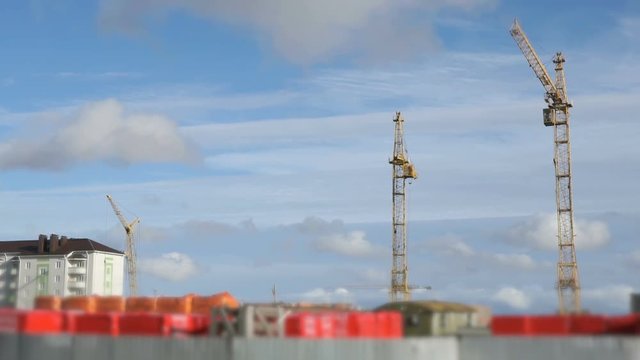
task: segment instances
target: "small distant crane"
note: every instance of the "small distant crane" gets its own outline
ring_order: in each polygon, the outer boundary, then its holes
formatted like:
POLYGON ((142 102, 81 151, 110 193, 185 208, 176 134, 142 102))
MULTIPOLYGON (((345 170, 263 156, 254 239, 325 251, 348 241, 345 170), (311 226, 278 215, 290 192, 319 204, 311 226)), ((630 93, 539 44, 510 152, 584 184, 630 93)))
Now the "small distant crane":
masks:
POLYGON ((543 118, 544 126, 554 126, 554 161, 556 183, 557 237, 559 252, 559 259, 557 267, 557 287, 560 313, 576 313, 581 311, 579 278, 574 239, 575 241, 571 165, 571 156, 569 110, 572 106, 567 97, 564 69, 565 58, 561 52, 556 53, 553 60, 555 67, 555 81, 552 80, 546 68, 539 57, 516 19, 509 31, 531 67, 545 89, 545 100, 548 105, 543 111, 543 118))
MULTIPOLYGON (((383 285, 347 285, 342 287, 346 289, 361 290, 377 290, 388 289, 388 287, 383 285)), ((412 285, 410 284, 406 286, 410 290, 432 290, 432 287, 427 285, 412 285)))
POLYGON ((413 165, 408 158, 404 144, 404 120, 400 112, 396 112, 394 120, 395 124, 394 146, 393 157, 388 162, 393 165, 392 180, 392 257, 391 284, 389 292, 391 303, 401 299, 407 301, 411 298, 410 288, 408 282, 407 248, 406 229, 406 199, 405 195, 406 179, 417 179, 417 173, 413 165))
POLYGON ((110 195, 106 195, 107 198, 124 229, 126 234, 126 245, 125 256, 127 260, 127 267, 129 282, 129 296, 136 296, 137 294, 136 256, 134 238, 134 228, 140 221, 140 219, 136 217, 132 222, 128 222, 113 199, 110 195))

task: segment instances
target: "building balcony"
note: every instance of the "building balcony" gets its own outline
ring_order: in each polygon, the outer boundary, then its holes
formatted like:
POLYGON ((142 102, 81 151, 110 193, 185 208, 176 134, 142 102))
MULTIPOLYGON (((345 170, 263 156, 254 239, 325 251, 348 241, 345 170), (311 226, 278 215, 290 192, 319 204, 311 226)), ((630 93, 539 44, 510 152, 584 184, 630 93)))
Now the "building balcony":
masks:
POLYGON ((69 289, 77 289, 84 288, 86 287, 86 283, 85 281, 75 280, 69 280, 67 285, 69 289))
POLYGON ((14 267, 15 268, 11 268, 9 272, 9 275, 14 275, 12 276, 18 275, 18 269, 14 267))
POLYGON ((86 272, 87 272, 85 267, 69 267, 68 269, 68 273, 71 274, 86 274, 86 272))

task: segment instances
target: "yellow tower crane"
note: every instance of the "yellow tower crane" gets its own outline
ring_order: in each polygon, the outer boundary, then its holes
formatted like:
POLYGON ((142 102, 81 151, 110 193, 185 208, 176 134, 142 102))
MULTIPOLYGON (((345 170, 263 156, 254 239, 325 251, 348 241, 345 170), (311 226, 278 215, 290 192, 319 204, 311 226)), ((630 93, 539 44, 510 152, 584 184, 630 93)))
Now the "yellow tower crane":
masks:
POLYGON ((510 32, 535 74, 541 82, 546 92, 545 97, 548 107, 543 110, 543 118, 544 126, 554 126, 554 161, 556 183, 557 237, 559 253, 559 259, 557 267, 557 287, 560 313, 575 313, 581 311, 580 292, 580 286, 574 239, 575 241, 572 185, 569 109, 573 106, 567 98, 564 68, 565 59, 561 52, 557 52, 553 60, 555 67, 555 81, 552 80, 547 70, 516 19, 511 27, 510 32))
POLYGON ((396 112, 394 120, 395 126, 394 146, 393 157, 389 162, 393 166, 392 179, 392 261, 391 277, 390 300, 393 302, 401 300, 407 301, 411 299, 410 287, 408 283, 407 247, 406 228, 406 198, 405 193, 406 179, 417 179, 417 173, 412 163, 409 161, 404 144, 404 130, 403 126, 404 120, 400 112, 396 112))
POLYGON ((107 198, 124 229, 126 234, 126 245, 125 256, 127 260, 127 268, 129 283, 129 296, 137 296, 137 285, 136 262, 136 256, 134 240, 134 228, 140 221, 140 219, 136 217, 133 221, 129 222, 126 220, 116 203, 110 195, 106 195, 107 198))

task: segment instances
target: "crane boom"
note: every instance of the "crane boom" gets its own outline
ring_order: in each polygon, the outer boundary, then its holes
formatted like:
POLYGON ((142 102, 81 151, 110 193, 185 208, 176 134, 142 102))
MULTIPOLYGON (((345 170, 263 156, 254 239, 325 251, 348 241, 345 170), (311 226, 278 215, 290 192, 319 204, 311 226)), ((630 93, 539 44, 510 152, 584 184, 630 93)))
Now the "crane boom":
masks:
POLYGON ((540 81, 545 89, 548 97, 550 99, 555 103, 563 101, 552 79, 543 63, 539 57, 516 18, 510 30, 510 33, 516 42, 518 46, 524 55, 527 61, 537 77, 540 81))
POLYGON ((116 216, 122 224, 126 234, 126 248, 125 255, 127 259, 127 269, 129 280, 129 295, 134 297, 137 293, 137 283, 136 260, 135 243, 134 245, 133 231, 136 225, 140 222, 140 218, 135 218, 132 222, 128 222, 113 199, 110 195, 106 195, 107 198, 113 209, 116 216))

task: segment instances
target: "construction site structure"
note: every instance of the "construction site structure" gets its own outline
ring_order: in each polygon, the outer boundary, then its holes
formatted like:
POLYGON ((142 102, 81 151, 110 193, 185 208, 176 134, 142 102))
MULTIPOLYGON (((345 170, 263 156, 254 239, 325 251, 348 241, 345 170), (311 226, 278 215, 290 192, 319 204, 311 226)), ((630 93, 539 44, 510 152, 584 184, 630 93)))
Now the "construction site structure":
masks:
POLYGON ((560 313, 576 313, 581 311, 579 274, 575 248, 575 240, 571 165, 570 124, 569 110, 572 106, 567 97, 564 69, 565 58, 561 52, 557 52, 552 60, 555 65, 555 81, 553 81, 516 18, 510 32, 535 74, 541 82, 546 92, 545 97, 548 107, 543 110, 543 118, 544 126, 554 126, 554 161, 556 190, 557 224, 557 237, 559 253, 559 258, 557 268, 557 288, 560 313))
POLYGON ((136 217, 133 221, 129 222, 126 220, 118 206, 110 195, 106 195, 107 198, 124 229, 126 234, 126 245, 125 256, 127 260, 127 268, 129 287, 129 296, 137 296, 137 284, 136 261, 136 255, 134 239, 134 228, 140 221, 140 219, 136 217))
POLYGON ((407 301, 411 299, 410 288, 408 282, 407 247, 406 218, 406 185, 407 179, 417 179, 417 173, 413 165, 409 159, 404 144, 404 120, 400 112, 396 112, 394 120, 395 124, 395 130, 393 156, 389 162, 393 166, 392 177, 392 263, 391 273, 390 300, 393 302, 401 300, 407 301))

